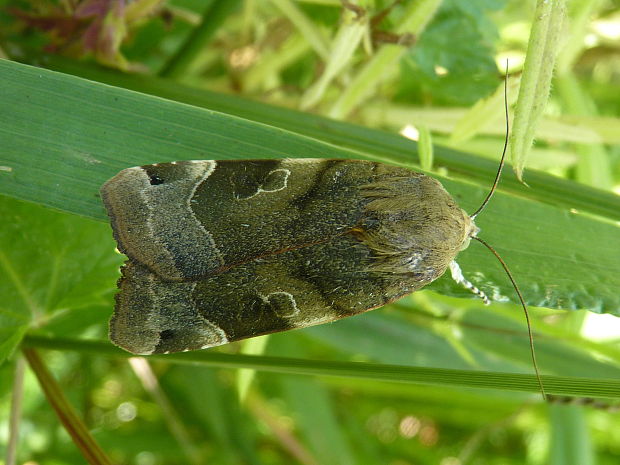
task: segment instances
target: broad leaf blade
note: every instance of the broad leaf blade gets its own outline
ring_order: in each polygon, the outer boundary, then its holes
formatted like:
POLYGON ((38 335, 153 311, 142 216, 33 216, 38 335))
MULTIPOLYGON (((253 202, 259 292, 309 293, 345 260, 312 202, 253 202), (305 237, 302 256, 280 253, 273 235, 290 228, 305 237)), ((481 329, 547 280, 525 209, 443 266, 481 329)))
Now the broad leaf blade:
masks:
MULTIPOLYGON (((294 157, 361 158, 362 154, 338 148, 315 139, 254 122, 68 76, 6 62, 0 62, 0 72, 6 77, 2 101, 7 103, 2 122, 6 149, 0 156, 0 164, 12 169, 1 173, 0 192, 101 220, 106 218, 98 196, 99 185, 122 168, 148 163, 188 159, 272 158, 294 157)), ((497 247, 511 267, 529 303, 554 308, 583 308, 603 312, 620 313, 620 298, 615 291, 619 286, 620 266, 620 236, 617 225, 514 196, 499 193, 478 221, 485 239, 497 247)), ((493 257, 475 243, 459 255, 459 260, 467 277, 494 297, 516 301, 507 279, 493 257)), ((445 186, 465 210, 473 211, 485 195, 487 188, 480 188, 462 182, 442 180, 445 186)), ((469 295, 445 276, 430 287, 448 295, 469 295)), ((373 158, 372 146, 368 144, 366 156, 373 158)), ((581 193, 577 184, 574 192, 581 193)))
POLYGON ((111 291, 118 276, 117 268, 122 260, 121 256, 114 253, 114 243, 110 236, 110 228, 104 224, 69 214, 57 212, 34 204, 0 196, 0 216, 3 220, 3 226, 0 230, 0 293, 2 300, 0 311, 0 363, 12 352, 33 320, 37 326, 45 325, 57 315, 79 310, 73 315, 72 330, 62 332, 65 336, 82 330, 97 321, 90 312, 95 307, 103 304, 109 309, 112 304, 111 291))

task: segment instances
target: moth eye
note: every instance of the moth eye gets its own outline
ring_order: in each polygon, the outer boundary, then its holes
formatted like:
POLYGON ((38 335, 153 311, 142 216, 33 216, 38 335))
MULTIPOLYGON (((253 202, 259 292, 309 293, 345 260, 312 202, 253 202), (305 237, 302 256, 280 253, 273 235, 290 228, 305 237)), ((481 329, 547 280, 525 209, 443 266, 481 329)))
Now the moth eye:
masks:
POLYGON ((168 330, 161 331, 159 334, 159 335, 161 341, 165 341, 171 339, 174 335, 174 331, 170 329, 166 329, 168 330))
POLYGON ((159 185, 164 183, 164 180, 158 176, 153 174, 154 175, 149 175, 149 180, 151 185, 159 185))

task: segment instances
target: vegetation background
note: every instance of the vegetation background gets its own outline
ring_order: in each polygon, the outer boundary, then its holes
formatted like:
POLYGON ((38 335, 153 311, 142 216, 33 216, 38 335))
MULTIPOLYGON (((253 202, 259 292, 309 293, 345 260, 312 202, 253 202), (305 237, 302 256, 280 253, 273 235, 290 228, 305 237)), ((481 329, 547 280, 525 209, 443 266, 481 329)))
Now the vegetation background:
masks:
POLYGON ((106 341, 121 256, 117 254, 97 192, 102 183, 123 167, 180 159, 314 157, 372 158, 434 173, 467 211, 475 211, 492 182, 504 136, 503 103, 504 62, 509 57, 508 94, 511 105, 529 89, 540 103, 522 107, 512 145, 527 188, 508 169, 498 194, 478 220, 483 236, 505 256, 531 307, 539 363, 548 392, 615 400, 620 397, 619 300, 620 268, 620 180, 620 91, 620 5, 617 0, 564 1, 446 0, 341 2, 334 0, 120 1, 2 1, 0 8, 0 148, 0 448, 5 464, 121 463, 143 465, 187 463, 248 464, 606 464, 617 463, 620 452, 620 425, 617 416, 598 408, 542 403, 532 370, 523 315, 507 279, 492 256, 474 244, 458 257, 465 274, 498 302, 487 308, 446 277, 386 308, 331 324, 254 339, 199 353, 132 359, 106 341), (543 72, 557 55, 549 102, 544 104, 549 87, 543 72), (544 28, 551 17, 563 19, 555 31, 544 28))

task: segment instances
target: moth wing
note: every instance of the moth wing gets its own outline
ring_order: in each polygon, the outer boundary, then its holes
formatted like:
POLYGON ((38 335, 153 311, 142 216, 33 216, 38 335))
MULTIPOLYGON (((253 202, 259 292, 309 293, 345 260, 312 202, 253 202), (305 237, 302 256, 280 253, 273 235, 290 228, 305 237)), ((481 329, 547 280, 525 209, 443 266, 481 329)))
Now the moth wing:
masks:
POLYGON ((112 221, 113 230, 121 251, 165 279, 178 280, 197 279, 230 266, 287 249, 301 247, 311 243, 324 241, 355 226, 359 219, 365 201, 358 193, 359 186, 381 177, 398 175, 411 176, 411 172, 400 168, 363 161, 308 159, 283 159, 285 160, 192 161, 158 164, 126 169, 103 185, 101 194, 112 221))
POLYGON ((124 267, 115 312, 110 324, 110 336, 113 342, 131 352, 142 354, 174 352, 207 348, 254 336, 329 322, 369 310, 385 304, 423 286, 411 275, 378 272, 370 270, 371 252, 350 236, 343 236, 333 241, 301 249, 293 250, 236 266, 220 273, 197 280, 179 282, 164 280, 142 265, 130 262, 124 267))
POLYGON ((436 180, 400 168, 364 161, 302 159, 273 161, 179 162, 126 169, 103 186, 102 193, 120 249, 130 257, 123 270, 115 313, 110 323, 112 341, 133 353, 159 353, 206 348, 257 335, 320 324, 370 310, 418 289, 439 276, 462 247, 469 230, 469 220, 436 180))

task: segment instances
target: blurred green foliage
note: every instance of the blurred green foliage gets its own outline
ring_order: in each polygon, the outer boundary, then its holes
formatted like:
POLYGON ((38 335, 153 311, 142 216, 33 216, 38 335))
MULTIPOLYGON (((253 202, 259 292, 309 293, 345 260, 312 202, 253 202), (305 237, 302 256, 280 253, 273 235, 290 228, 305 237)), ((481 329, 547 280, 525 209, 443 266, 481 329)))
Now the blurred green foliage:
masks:
POLYGON ((444 3, 442 8, 429 25, 414 47, 410 48, 403 62, 404 67, 401 94, 406 101, 421 101, 432 100, 434 105, 455 105, 468 106, 483 98, 487 97, 497 88, 497 70, 494 45, 498 39, 497 27, 486 14, 502 7, 506 3, 502 1, 488 2, 464 2, 450 1, 444 3))
MULTIPOLYGON (((318 115, 342 115, 348 121, 395 133, 407 125, 424 127, 437 143, 496 160, 503 139, 503 115, 495 108, 488 121, 475 112, 502 87, 502 63, 509 56, 513 76, 521 72, 534 10, 534 1, 360 1, 346 14, 336 0, 207 2, 196 0, 122 2, 91 0, 81 2, 2 0, 0 4, 0 54, 9 59, 82 76, 191 104, 192 88, 196 89, 196 107, 208 107, 200 90, 216 91, 220 111, 232 94, 274 106, 271 113, 249 101, 245 110, 231 96, 228 103, 245 121, 213 117, 194 107, 156 105, 129 98, 114 100, 119 115, 89 127, 85 116, 65 114, 39 100, 34 105, 27 94, 10 97, 12 103, 23 101, 24 114, 0 112, 1 128, 11 128, 0 161, 0 204, 0 291, 0 458, 16 451, 18 463, 71 464, 84 462, 29 370, 20 389, 14 376, 20 341, 25 333, 75 340, 75 351, 41 351, 43 359, 111 462, 144 465, 187 463, 256 464, 470 464, 617 463, 618 418, 604 411, 564 405, 541 405, 538 397, 512 392, 251 372, 249 390, 242 389, 239 371, 158 361, 148 363, 81 352, 78 339, 105 339, 120 262, 108 226, 91 218, 102 217, 92 186, 118 168, 115 163, 179 154, 208 153, 216 129, 190 126, 207 120, 214 124, 233 124, 243 140, 228 142, 232 151, 246 150, 242 142, 257 140, 262 149, 275 157, 293 143, 302 156, 334 141, 335 127, 277 108, 298 108, 306 90, 318 80, 332 57, 334 39, 349 28, 362 25, 367 32, 309 110, 318 115), (141 111, 174 108, 184 127, 162 130, 153 113, 132 114, 132 103, 141 111), (19 441, 9 444, 11 394, 22 398, 19 441), (467 137, 454 142, 449 136, 460 121, 471 122, 467 137), (287 131, 264 132, 254 121, 287 131), (51 210, 46 205, 87 216, 51 210)), ((423 291, 379 311, 327 325, 270 336, 264 350, 265 355, 326 360, 531 373, 526 334, 519 307, 495 303, 490 311, 477 301, 423 291)), ((544 186, 525 196, 543 203, 532 210, 553 212, 547 218, 572 218, 566 210, 572 202, 597 203, 583 184, 617 193, 620 179, 618 63, 620 7, 616 1, 568 2, 566 31, 551 99, 537 133, 530 164, 573 183, 573 198, 546 200, 544 186)), ((549 276, 550 264, 566 260, 565 278, 552 307, 594 310, 602 300, 613 314, 619 283, 615 265, 617 218, 598 209, 580 217, 580 224, 593 227, 578 236, 559 219, 547 227, 539 214, 534 223, 526 211, 510 211, 516 205, 526 205, 514 187, 498 200, 498 211, 513 214, 506 220, 487 212, 485 231, 507 229, 506 254, 515 256, 531 295, 545 295, 547 283, 536 284, 536 276, 549 276), (580 243, 564 255, 552 248, 523 263, 518 259, 548 243, 580 243)), ((598 379, 619 378, 618 324, 614 316, 533 308, 535 340, 543 373, 598 379)), ((381 157, 405 164, 415 162, 416 146, 398 156, 352 141, 341 148, 326 146, 326 155, 347 151, 361 157, 381 157)), ((435 171, 489 185, 471 173, 482 173, 484 164, 470 163, 469 172, 447 158, 448 150, 435 146, 435 171)), ((70 97, 49 84, 75 80, 42 80, 35 91, 70 97)), ((474 279, 484 280, 487 262, 469 258, 474 279)), ((249 351, 251 343, 237 343, 215 350, 233 354, 249 351)), ((90 91, 87 83, 76 85, 74 98, 90 91)), ((468 191, 461 181, 448 183, 460 194, 468 191)), ((445 294, 453 285, 438 283, 437 288, 445 294)), ((461 197, 461 205, 478 203, 461 197)), ((613 211, 614 199, 603 201, 613 211)))

